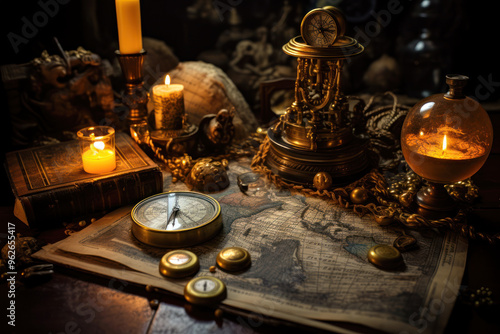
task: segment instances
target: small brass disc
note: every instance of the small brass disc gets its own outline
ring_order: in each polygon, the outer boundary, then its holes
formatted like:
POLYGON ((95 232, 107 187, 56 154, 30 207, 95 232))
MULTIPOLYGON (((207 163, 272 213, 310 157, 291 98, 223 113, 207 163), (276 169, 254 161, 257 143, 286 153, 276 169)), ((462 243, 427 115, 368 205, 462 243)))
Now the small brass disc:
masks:
POLYGON ((374 265, 383 269, 393 269, 403 265, 404 261, 399 250, 392 246, 386 245, 376 245, 371 247, 368 253, 368 260, 374 265))
POLYGON ((167 277, 174 278, 186 277, 195 273, 199 270, 200 266, 199 264, 198 257, 193 253, 189 251, 185 250, 175 250, 167 253, 161 258, 159 266, 159 270, 162 275, 167 277))
POLYGON ((249 253, 246 249, 239 247, 229 247, 220 251, 217 257, 216 261, 219 267, 227 271, 239 271, 244 269, 251 265, 251 258, 249 253))
POLYGON ((192 304, 197 305, 205 305, 203 306, 213 305, 225 299, 227 295, 226 287, 224 283, 219 279, 214 277, 208 276, 200 276, 189 281, 184 289, 184 296, 187 301, 192 304))

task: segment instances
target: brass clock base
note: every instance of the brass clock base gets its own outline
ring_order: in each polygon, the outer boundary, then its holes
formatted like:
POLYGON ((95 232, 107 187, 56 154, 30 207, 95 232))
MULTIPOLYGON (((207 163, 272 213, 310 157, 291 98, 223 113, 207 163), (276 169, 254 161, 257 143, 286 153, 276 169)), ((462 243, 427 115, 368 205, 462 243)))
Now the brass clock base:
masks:
POLYGON ((320 172, 328 172, 332 178, 332 185, 344 185, 352 182, 358 179, 368 172, 371 166, 366 149, 367 142, 361 139, 355 138, 347 146, 340 146, 329 149, 319 149, 315 151, 296 147, 284 141, 281 136, 277 135, 269 128, 268 133, 270 145, 265 164, 273 173, 279 176, 285 181, 309 187, 313 187, 313 180, 315 175, 320 172))

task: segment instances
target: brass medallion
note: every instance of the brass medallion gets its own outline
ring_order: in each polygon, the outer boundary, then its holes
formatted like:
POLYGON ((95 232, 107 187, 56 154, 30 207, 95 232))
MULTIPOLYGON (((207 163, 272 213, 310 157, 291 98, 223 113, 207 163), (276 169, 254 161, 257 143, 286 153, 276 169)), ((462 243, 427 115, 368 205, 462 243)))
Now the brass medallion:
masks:
POLYGON ((247 268, 251 263, 251 258, 249 253, 246 249, 239 247, 229 247, 220 251, 218 255, 216 260, 219 267, 227 271, 240 271, 247 268))
POLYGON ((371 247, 368 253, 368 258, 369 262, 382 269, 394 269, 400 267, 404 264, 404 261, 399 250, 392 246, 386 245, 376 245, 371 247))

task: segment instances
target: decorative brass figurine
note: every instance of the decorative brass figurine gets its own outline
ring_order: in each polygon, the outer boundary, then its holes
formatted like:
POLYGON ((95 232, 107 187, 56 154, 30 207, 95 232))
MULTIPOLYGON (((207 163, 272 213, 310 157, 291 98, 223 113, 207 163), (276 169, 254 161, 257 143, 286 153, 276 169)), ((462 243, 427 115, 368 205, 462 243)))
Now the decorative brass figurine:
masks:
POLYGON ((311 187, 314 185, 314 176, 321 172, 329 174, 333 184, 345 184, 365 174, 369 166, 366 150, 366 141, 356 137, 353 133, 354 126, 360 118, 359 111, 363 109, 355 106, 353 111, 349 111, 349 100, 341 93, 341 73, 345 60, 361 53, 365 49, 357 41, 344 35, 345 18, 336 8, 330 6, 313 10, 304 17, 301 28, 302 36, 295 37, 282 47, 286 54, 296 57, 298 62, 294 94, 295 100, 275 126, 268 131, 270 149, 266 159, 266 164, 271 171, 286 181, 311 187))
POLYGON ((11 139, 15 146, 30 146, 50 142, 75 139, 74 132, 81 128, 97 124, 105 118, 113 120, 114 98, 112 86, 110 81, 106 74, 106 67, 110 65, 96 54, 81 47, 67 51, 55 40, 59 49, 59 54, 51 54, 46 50, 41 53, 40 57, 34 58, 31 62, 20 65, 8 65, 2 66, 2 80, 9 93, 9 98, 16 102, 10 104, 10 116, 13 128, 11 139))
POLYGON ((233 119, 235 114, 234 107, 232 110, 222 109, 215 115, 205 115, 200 123, 201 135, 200 143, 207 148, 215 151, 219 151, 228 145, 233 139, 235 132, 235 128, 233 124, 233 119))

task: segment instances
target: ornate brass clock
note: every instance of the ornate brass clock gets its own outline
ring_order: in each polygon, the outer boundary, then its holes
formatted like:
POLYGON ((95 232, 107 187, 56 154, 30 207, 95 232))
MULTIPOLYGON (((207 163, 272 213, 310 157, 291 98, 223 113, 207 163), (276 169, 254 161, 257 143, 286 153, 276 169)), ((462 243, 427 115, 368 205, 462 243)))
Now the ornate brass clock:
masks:
POLYGON ((354 128, 362 118, 363 101, 351 107, 349 99, 341 92, 342 69, 347 59, 363 52, 364 48, 354 39, 345 35, 345 19, 339 9, 329 6, 310 11, 303 19, 301 26, 301 36, 295 36, 282 48, 286 54, 296 57, 298 62, 294 93, 294 101, 276 125, 268 130, 269 148, 265 163, 270 170, 286 181, 312 187, 315 175, 321 172, 332 180, 331 185, 347 183, 359 177, 366 172, 369 166, 366 148, 366 141, 354 135, 354 128))
POLYGON ((337 8, 330 6, 322 8, 318 8, 311 11, 304 17, 301 26, 301 33, 302 37, 306 43, 313 46, 322 47, 330 46, 334 44, 338 37, 344 35, 345 26, 343 25, 342 14, 337 8))

